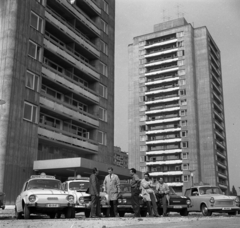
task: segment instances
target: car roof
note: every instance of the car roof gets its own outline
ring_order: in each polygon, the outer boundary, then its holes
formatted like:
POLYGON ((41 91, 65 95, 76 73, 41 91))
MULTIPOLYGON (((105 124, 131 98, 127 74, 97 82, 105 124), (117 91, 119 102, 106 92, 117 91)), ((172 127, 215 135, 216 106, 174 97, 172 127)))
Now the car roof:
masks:
POLYGON ((75 179, 73 180, 68 180, 65 182, 80 182, 78 181, 85 182, 91 182, 89 180, 85 179, 75 179))

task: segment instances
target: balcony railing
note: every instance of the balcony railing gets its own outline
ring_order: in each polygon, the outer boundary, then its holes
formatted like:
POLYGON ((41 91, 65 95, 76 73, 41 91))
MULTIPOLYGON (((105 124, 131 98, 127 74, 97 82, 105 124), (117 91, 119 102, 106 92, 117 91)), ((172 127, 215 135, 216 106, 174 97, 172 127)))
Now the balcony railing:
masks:
POLYGON ((93 91, 87 87, 85 87, 81 82, 81 84, 77 81, 78 77, 73 74, 72 75, 69 71, 68 76, 70 77, 67 77, 67 75, 65 75, 45 64, 43 64, 42 71, 42 73, 53 80, 54 80, 72 89, 75 93, 80 94, 88 99, 92 100, 95 102, 99 103, 99 98, 97 94, 93 91), (73 79, 75 78, 76 80, 73 79))
POLYGON ((174 36, 166 38, 160 38, 156 40, 153 40, 147 41, 146 45, 146 49, 148 45, 149 46, 156 44, 157 44, 161 43, 159 44, 170 41, 175 40, 177 41, 175 34, 174 36))
POLYGON ((169 98, 178 97, 180 96, 177 94, 172 94, 170 95, 162 96, 158 97, 154 96, 156 97, 147 97, 147 100, 145 101, 153 101, 165 99, 169 98))
POLYGON ((148 54, 149 55, 159 52, 163 52, 174 49, 174 52, 177 47, 176 45, 172 45, 171 47, 167 47, 163 48, 155 49, 152 50, 147 52, 145 56, 145 58, 148 54))
POLYGON ((175 138, 156 139, 152 139, 152 140, 150 139, 146 141, 146 143, 147 145, 152 144, 165 144, 174 142, 178 142, 182 141, 181 138, 179 138, 175 137, 175 138))
POLYGON ((164 105, 163 105, 155 107, 150 107, 148 111, 154 110, 158 109, 156 110, 162 110, 173 107, 179 107, 180 106, 179 103, 174 103, 176 104, 164 105))
POLYGON ((177 72, 176 74, 168 75, 164 76, 166 75, 161 75, 163 76, 159 75, 159 77, 149 78, 147 78, 146 84, 148 82, 152 82, 162 80, 173 78, 178 77, 178 76, 177 72))
POLYGON ((66 145, 74 146, 92 151, 95 153, 98 151, 98 145, 95 141, 81 137, 59 129, 48 126, 41 124, 39 124, 38 131, 38 135, 48 138, 49 140, 53 140, 57 142, 63 143, 66 145))
POLYGON ((48 95, 41 92, 40 103, 45 106, 56 111, 75 118, 79 121, 85 123, 98 127, 99 125, 99 121, 97 117, 76 108, 75 107, 65 103, 66 102, 60 102, 59 100, 55 99, 48 95))
POLYGON ((101 9, 98 7, 100 6, 98 6, 91 0, 82 0, 85 2, 93 9, 99 14, 101 14, 101 9))
POLYGON ((74 28, 72 24, 67 23, 64 19, 57 15, 56 14, 56 13, 52 11, 54 10, 46 9, 45 14, 46 18, 53 23, 63 31, 67 34, 71 36, 73 40, 84 46, 86 50, 90 51, 94 54, 99 57, 100 56, 100 52, 97 48, 86 36, 75 28, 74 28))
POLYGON ((96 72, 96 69, 88 64, 80 58, 80 57, 76 55, 76 52, 74 53, 59 44, 50 38, 48 36, 47 39, 45 37, 44 41, 44 45, 49 49, 56 53, 70 62, 81 70, 89 74, 98 79, 100 79, 100 74, 96 72))
POLYGON ((171 62, 179 60, 178 59, 178 57, 173 57, 175 58, 165 58, 167 59, 153 61, 145 64, 145 67, 148 67, 160 65, 167 63, 171 63, 171 62))
POLYGON ((178 121, 182 118, 180 117, 177 117, 173 118, 159 120, 156 120, 146 121, 146 124, 153 124, 160 123, 173 122, 178 121))
POLYGON ((153 87, 148 89, 145 93, 146 93, 157 90, 162 90, 172 88, 179 88, 179 87, 178 83, 176 83, 172 84, 162 85, 158 87, 153 87))

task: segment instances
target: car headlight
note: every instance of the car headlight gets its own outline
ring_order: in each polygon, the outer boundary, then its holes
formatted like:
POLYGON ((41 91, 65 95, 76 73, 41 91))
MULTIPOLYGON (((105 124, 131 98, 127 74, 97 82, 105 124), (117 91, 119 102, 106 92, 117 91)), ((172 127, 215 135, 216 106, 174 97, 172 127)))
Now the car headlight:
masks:
POLYGON ((235 199, 236 204, 237 203, 239 203, 239 198, 237 196, 235 199))
POLYGON ((127 203, 127 200, 125 199, 121 200, 124 202, 122 203, 127 203))
POLYGON ((79 203, 82 204, 84 204, 84 198, 82 197, 79 198, 79 203))
POLYGON ((68 194, 67 199, 70 203, 73 203, 74 201, 74 196, 73 195, 69 195, 68 194))
POLYGON ((122 203, 122 199, 118 199, 118 203, 122 203))
POLYGON ((214 203, 215 201, 215 200, 212 196, 209 201, 211 202, 209 203, 214 203))
POLYGON ((187 201, 186 199, 186 204, 189 205, 191 204, 191 200, 189 198, 187 201))
POLYGON ((28 198, 29 202, 33 203, 34 202, 36 201, 36 195, 30 195, 28 198))

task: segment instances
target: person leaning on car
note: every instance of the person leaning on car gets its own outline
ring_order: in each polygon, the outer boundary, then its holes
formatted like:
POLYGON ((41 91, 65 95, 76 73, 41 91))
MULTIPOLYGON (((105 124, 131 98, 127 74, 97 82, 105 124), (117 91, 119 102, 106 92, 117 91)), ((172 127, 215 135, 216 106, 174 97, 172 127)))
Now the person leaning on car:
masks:
POLYGON ((96 168, 93 168, 93 172, 90 177, 89 193, 91 196, 91 217, 93 218, 97 217, 101 217, 100 206, 99 196, 100 192, 100 186, 99 181, 97 176, 99 172, 100 171, 96 168))
POLYGON ((130 170, 130 175, 132 176, 131 185, 131 197, 132 205, 134 213, 134 217, 141 217, 140 214, 139 196, 139 195, 141 191, 140 188, 140 184, 141 180, 140 179, 136 173, 136 169, 132 168, 130 170))
POLYGON ((162 198, 163 210, 163 216, 167 216, 167 207, 169 199, 169 193, 170 191, 168 186, 165 182, 164 184, 163 178, 160 178, 159 181, 159 183, 156 189, 162 198))
POLYGON ((108 174, 105 178, 103 184, 104 189, 107 194, 108 194, 109 198, 110 206, 111 206, 110 211, 110 216, 112 217, 116 217, 117 215, 117 199, 118 195, 120 192, 120 182, 119 177, 115 174, 113 174, 113 168, 112 167, 108 168, 108 174))

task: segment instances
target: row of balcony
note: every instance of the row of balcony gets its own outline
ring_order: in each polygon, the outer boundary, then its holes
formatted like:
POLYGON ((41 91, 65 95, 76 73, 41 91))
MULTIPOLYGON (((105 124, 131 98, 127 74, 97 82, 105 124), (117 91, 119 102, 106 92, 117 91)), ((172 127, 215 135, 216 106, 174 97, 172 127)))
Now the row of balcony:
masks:
POLYGON ((172 53, 178 51, 178 47, 175 45, 177 44, 165 47, 159 48, 158 48, 150 50, 147 52, 146 53, 144 56, 146 58, 148 58, 158 56, 160 55, 172 53))
POLYGON ((148 151, 147 150, 146 155, 163 155, 168 154, 181 153, 182 151, 182 149, 168 149, 170 150, 164 150, 152 151, 148 151))
POLYGON ((178 164, 182 164, 182 160, 170 160, 166 161, 158 161, 150 162, 146 162, 146 165, 149 165, 147 166, 152 165, 163 165, 167 164, 165 165, 178 164))
POLYGON ((148 67, 160 65, 167 63, 172 63, 170 62, 178 61, 178 57, 175 56, 175 57, 168 58, 160 60, 150 62, 150 63, 145 64, 145 67, 148 67))
POLYGON ((161 38, 157 40, 148 41, 146 45, 143 47, 146 49, 152 48, 153 47, 160 46, 168 44, 177 42, 176 36, 173 36, 165 39, 161 38))

